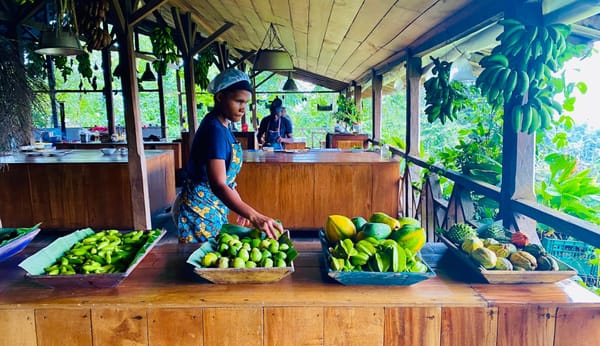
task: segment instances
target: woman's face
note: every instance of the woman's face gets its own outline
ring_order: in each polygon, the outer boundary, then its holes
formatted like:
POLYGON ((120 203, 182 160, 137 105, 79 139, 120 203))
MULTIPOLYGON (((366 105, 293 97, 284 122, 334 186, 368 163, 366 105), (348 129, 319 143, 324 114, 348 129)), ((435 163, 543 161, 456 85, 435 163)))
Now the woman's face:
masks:
POLYGON ((233 122, 239 122, 245 113, 246 111, 247 105, 251 96, 250 92, 246 90, 239 90, 226 93, 222 93, 218 99, 220 105, 220 109, 224 117, 229 120, 233 122))

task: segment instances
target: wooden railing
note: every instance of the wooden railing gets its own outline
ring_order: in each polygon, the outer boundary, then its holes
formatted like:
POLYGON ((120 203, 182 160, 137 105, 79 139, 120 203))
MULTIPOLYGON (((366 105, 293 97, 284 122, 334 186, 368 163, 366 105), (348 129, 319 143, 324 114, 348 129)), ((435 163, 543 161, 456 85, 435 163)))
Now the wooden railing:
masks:
MULTIPOLYGON (((404 158, 404 171, 400 196, 400 214, 419 218, 427 231, 429 241, 435 241, 435 229, 439 227, 446 228, 457 222, 468 222, 477 224, 472 218, 474 209, 474 202, 471 197, 471 193, 484 196, 493 200, 500 204, 501 188, 482 182, 474 180, 457 172, 438 166, 429 164, 421 159, 409 155, 397 148, 391 147, 392 156, 404 158), (449 200, 443 199, 439 182, 439 176, 445 177, 454 183, 452 194, 449 200), (428 172, 422 178, 420 173, 423 168, 428 172)), ((526 217, 552 228, 561 233, 575 238, 596 247, 600 247, 600 226, 539 204, 534 200, 514 199, 509 201, 511 209, 518 213, 518 217, 526 217)))

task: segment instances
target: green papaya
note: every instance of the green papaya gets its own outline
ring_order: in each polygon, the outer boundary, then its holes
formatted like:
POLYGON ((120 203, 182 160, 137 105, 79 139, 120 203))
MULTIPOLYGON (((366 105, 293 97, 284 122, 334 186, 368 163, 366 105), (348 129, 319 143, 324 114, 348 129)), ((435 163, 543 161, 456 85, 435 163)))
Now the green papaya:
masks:
POLYGON ((382 212, 374 212, 370 217, 368 221, 372 223, 382 223, 387 224, 390 228, 392 230, 396 230, 400 229, 400 224, 399 220, 388 215, 382 212))
POLYGON ((364 238, 372 237, 379 240, 385 239, 389 237, 392 231, 392 230, 388 224, 383 223, 367 222, 363 227, 361 232, 363 232, 364 238))
POLYGON ((360 216, 350 219, 355 226, 357 232, 361 230, 365 223, 366 225, 367 221, 365 218, 364 218, 360 216))

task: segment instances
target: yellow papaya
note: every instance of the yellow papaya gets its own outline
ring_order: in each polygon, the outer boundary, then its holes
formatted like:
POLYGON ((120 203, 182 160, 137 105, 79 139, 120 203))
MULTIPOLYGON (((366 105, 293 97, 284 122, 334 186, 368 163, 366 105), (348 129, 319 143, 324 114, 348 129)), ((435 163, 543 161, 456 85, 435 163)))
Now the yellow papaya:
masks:
POLYGON ((425 243, 426 239, 426 233, 424 229, 420 227, 418 228, 413 228, 409 231, 405 232, 400 231, 392 232, 390 238, 395 240, 402 248, 408 249, 415 253, 421 250, 425 243))
POLYGON ((405 225, 412 225, 420 227, 421 225, 420 221, 414 218, 410 217, 402 217, 398 219, 398 220, 400 227, 398 228, 402 228, 405 225))
POLYGON ((327 239, 330 244, 334 244, 341 240, 349 238, 354 238, 356 233, 356 228, 354 224, 351 219, 345 216, 339 215, 330 215, 327 220, 325 228, 325 235, 327 239))
POLYGON ((388 215, 382 212, 374 212, 370 217, 368 221, 368 222, 375 223, 382 223, 386 224, 390 227, 392 231, 400 229, 400 224, 399 220, 388 215))

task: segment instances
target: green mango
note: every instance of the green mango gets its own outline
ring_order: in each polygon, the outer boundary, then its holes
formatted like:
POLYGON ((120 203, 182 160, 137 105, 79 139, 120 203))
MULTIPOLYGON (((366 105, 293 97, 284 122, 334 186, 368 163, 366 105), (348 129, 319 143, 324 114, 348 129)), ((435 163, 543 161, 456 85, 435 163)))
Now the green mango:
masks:
POLYGON ((355 226, 357 231, 361 230, 365 223, 366 225, 367 221, 365 218, 364 218, 360 216, 350 219, 355 226))

